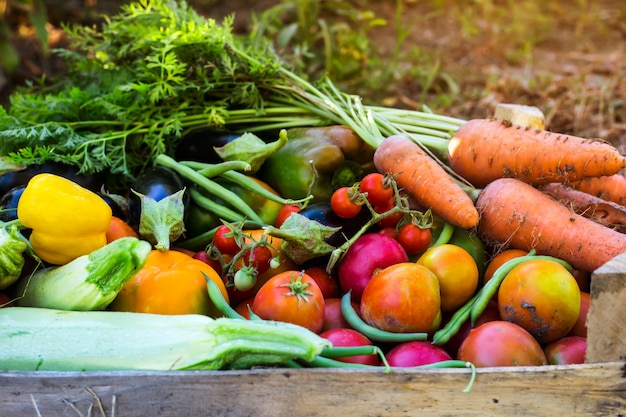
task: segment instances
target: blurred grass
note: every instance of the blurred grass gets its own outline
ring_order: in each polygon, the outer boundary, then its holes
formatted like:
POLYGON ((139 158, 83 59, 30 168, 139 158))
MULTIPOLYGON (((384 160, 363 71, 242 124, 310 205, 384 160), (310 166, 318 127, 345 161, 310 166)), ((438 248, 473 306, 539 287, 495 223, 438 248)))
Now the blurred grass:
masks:
MULTIPOLYGON (((485 117, 497 102, 507 101, 537 106, 547 115, 550 126, 565 133, 613 138, 626 132, 626 91, 625 80, 626 3, 622 0, 567 0, 559 2, 546 2, 535 0, 385 0, 375 2, 364 0, 188 0, 189 4, 208 16, 218 19, 234 12, 240 19, 240 29, 258 37, 272 37, 278 52, 286 62, 314 80, 326 73, 345 91, 364 96, 370 103, 397 107, 418 108, 427 107, 436 112, 464 118, 485 117), (614 54, 607 46, 615 44, 614 54)), ((120 5, 130 1, 112 0, 73 0, 72 22, 93 21, 94 13, 113 14, 120 5)), ((41 1, 57 14, 61 11, 56 0, 0 0, 0 3, 41 1)))

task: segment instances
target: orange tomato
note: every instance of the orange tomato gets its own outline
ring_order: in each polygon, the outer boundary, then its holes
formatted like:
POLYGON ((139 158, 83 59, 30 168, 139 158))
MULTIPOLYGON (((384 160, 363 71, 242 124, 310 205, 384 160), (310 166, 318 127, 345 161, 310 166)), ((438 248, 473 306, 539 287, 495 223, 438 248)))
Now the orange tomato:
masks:
POLYGON ((441 320, 441 303, 439 283, 434 273, 424 266, 410 262, 402 262, 388 267, 375 274, 365 287, 360 302, 360 310, 363 320, 370 325, 386 331, 397 332, 430 332, 435 330, 439 327, 441 320))
POLYGON ((228 294, 220 276, 211 266, 182 252, 172 250, 164 252, 153 250, 149 255, 144 266, 131 280, 127 282, 109 308, 113 310, 172 315, 185 314, 200 314, 216 317, 222 315, 209 299, 204 273, 217 285, 228 302, 228 294))
POLYGON ((122 219, 114 216, 111 218, 111 222, 107 231, 106 232, 106 237, 107 243, 111 242, 122 237, 133 237, 138 238, 137 232, 126 222, 122 219))
POLYGON ((566 335, 575 325, 579 317, 581 304, 581 297, 578 284, 573 276, 564 266, 551 260, 533 259, 518 265, 509 272, 501 284, 498 293, 498 304, 500 315, 502 319, 518 324, 529 332, 542 344, 550 343, 566 335))
POLYGON ((511 248, 502 251, 497 254, 490 260, 483 277, 483 283, 487 282, 491 279, 498 268, 506 262, 512 259, 519 257, 524 256, 528 254, 528 252, 520 249, 515 249, 511 248))
POLYGON ((479 273, 476 262, 468 251, 459 246, 451 244, 442 244, 427 249, 420 257, 417 261, 417 264, 424 266, 433 272, 437 278, 439 282, 441 294, 441 308, 443 312, 450 312, 455 311, 469 300, 474 294, 478 285, 479 273))

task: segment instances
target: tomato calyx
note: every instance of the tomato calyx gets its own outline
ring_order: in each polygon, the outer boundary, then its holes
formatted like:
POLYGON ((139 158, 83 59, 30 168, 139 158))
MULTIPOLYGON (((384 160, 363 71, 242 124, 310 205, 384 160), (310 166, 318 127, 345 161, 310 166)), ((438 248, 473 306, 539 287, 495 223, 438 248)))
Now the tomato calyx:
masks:
POLYGON ((305 273, 302 270, 296 277, 292 273, 290 277, 290 282, 278 285, 289 289, 289 292, 283 294, 283 296, 295 296, 297 300, 299 306, 301 302, 309 302, 309 298, 315 294, 307 288, 311 286, 311 283, 303 282, 302 279, 305 273))

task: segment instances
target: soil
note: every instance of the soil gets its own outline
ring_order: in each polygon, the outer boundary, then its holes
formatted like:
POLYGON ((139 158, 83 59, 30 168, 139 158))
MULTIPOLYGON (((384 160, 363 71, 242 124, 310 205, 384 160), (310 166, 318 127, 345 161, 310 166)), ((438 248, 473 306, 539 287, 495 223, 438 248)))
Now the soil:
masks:
MULTIPOLYGON (((626 7, 623 0, 600 0, 592 2, 584 16, 571 12, 574 1, 558 2, 560 8, 551 16, 557 23, 542 29, 540 41, 532 44, 532 49, 522 56, 518 42, 526 36, 531 40, 536 28, 529 28, 527 35, 522 30, 514 40, 498 33, 498 26, 516 23, 491 21, 487 18, 472 20, 472 26, 479 31, 469 41, 457 16, 443 13, 434 14, 431 2, 405 0, 402 25, 411 31, 404 44, 418 49, 432 61, 440 64, 440 72, 458 88, 458 98, 444 108, 434 110, 465 119, 490 116, 498 102, 534 105, 544 112, 549 130, 582 136, 603 138, 622 148, 626 147, 626 7)), ((60 75, 65 69, 63 62, 53 55, 44 55, 30 30, 22 30, 28 23, 24 15, 11 11, 4 16, 13 30, 12 41, 21 55, 18 69, 11 75, 0 73, 0 104, 7 106, 9 96, 14 88, 42 75, 60 75)), ((98 24, 103 14, 115 14, 125 2, 120 0, 80 0, 45 1, 48 8, 50 47, 66 46, 62 23, 98 24)), ((259 12, 280 2, 277 0, 188 0, 202 14, 219 19, 234 12, 236 30, 245 31, 252 12, 259 12)), ((381 50, 390 50, 396 40, 395 25, 396 1, 364 2, 366 9, 375 11, 376 15, 388 21, 371 33, 381 50)), ((385 104, 400 107, 415 107, 422 96, 422 85, 406 75, 392 88, 385 104)), ((515 2, 493 0, 494 7, 507 7, 515 2)), ((533 2, 519 1, 520 5, 533 2)))

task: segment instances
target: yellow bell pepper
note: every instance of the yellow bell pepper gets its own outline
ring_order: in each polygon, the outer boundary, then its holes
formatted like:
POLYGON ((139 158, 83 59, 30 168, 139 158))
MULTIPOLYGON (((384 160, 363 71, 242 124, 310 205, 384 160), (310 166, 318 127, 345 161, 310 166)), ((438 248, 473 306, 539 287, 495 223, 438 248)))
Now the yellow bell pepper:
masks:
POLYGON ((19 200, 17 210, 18 219, 25 227, 33 229, 29 239, 34 251, 41 259, 51 264, 62 265, 80 256, 88 254, 106 245, 106 233, 111 222, 112 211, 109 205, 103 199, 93 192, 64 177, 47 173, 43 173, 35 176, 29 181, 19 200))

